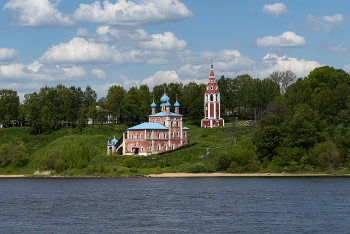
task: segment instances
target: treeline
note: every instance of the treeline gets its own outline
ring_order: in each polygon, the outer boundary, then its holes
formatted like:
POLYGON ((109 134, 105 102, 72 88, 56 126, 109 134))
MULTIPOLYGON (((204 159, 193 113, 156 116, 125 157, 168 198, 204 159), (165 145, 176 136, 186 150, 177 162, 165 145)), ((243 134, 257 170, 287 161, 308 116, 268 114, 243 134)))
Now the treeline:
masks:
POLYGON ((254 143, 257 148, 256 152, 263 167, 269 167, 273 168, 274 166, 285 167, 292 171, 298 168, 320 167, 325 169, 329 168, 336 169, 350 166, 350 75, 341 69, 335 69, 332 67, 325 66, 314 69, 305 79, 300 78, 294 83, 287 87, 284 92, 267 106, 270 111, 269 115, 261 119, 259 125, 259 129, 255 132, 254 143))
MULTIPOLYGON (((42 87, 39 92, 25 94, 23 104, 20 104, 16 91, 10 90, 0 90, 0 120, 2 124, 8 125, 13 124, 12 120, 17 120, 21 125, 25 122, 31 126, 35 134, 57 130, 60 126, 69 125, 79 125, 81 129, 90 120, 91 123, 116 123, 137 124, 148 120, 148 116, 151 112, 150 106, 153 100, 157 105, 156 112, 160 111, 160 99, 165 91, 170 98, 172 106, 171 112, 175 110, 173 105, 177 99, 180 104, 180 113, 188 117, 193 121, 199 124, 204 115, 204 95, 207 84, 197 84, 193 82, 184 85, 181 83, 160 84, 155 86, 151 92, 147 85, 133 86, 127 91, 121 86, 111 86, 108 90, 108 95, 97 100, 97 93, 88 85, 83 92, 82 88, 73 86, 69 87, 60 84, 55 87, 42 87)), ((232 115, 242 115, 243 118, 256 118, 256 115, 261 115, 266 108, 268 103, 280 92, 279 87, 271 78, 262 79, 254 79, 247 75, 242 75, 233 79, 222 76, 218 81, 219 88, 221 93, 221 116, 232 115)))

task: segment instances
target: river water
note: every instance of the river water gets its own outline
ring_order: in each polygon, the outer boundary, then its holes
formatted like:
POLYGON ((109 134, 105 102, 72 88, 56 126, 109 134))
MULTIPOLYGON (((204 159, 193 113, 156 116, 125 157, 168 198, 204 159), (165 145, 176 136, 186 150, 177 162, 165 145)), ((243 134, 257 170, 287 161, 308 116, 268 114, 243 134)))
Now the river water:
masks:
POLYGON ((235 177, 232 178, 81 178, 0 178, 0 233, 6 233, 350 233, 350 178, 309 177, 257 178, 235 177))

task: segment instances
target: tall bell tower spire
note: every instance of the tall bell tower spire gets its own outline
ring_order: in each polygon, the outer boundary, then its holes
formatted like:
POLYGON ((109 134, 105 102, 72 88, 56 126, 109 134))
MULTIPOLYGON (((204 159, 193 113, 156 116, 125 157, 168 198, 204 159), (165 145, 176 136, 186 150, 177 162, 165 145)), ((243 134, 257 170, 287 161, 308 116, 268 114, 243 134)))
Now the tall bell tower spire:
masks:
POLYGON ((221 118, 220 113, 220 93, 216 81, 213 69, 213 64, 211 64, 211 71, 209 76, 209 80, 207 86, 206 91, 204 95, 204 111, 205 115, 204 119, 202 119, 201 123, 201 127, 206 128, 211 128, 219 126, 224 126, 224 119, 221 118))

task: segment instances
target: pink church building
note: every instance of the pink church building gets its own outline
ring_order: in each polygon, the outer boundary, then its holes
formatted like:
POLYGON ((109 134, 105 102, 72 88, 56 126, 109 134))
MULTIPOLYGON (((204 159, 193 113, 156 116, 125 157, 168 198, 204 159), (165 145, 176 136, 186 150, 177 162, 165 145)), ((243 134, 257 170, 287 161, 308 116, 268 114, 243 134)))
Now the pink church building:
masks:
POLYGON ((183 116, 179 112, 180 105, 177 101, 174 105, 175 109, 175 113, 170 112, 170 108, 171 106, 169 97, 165 93, 161 98, 161 112, 157 113, 155 112, 156 106, 155 102, 151 103, 152 113, 149 117, 149 121, 127 129, 122 138, 118 141, 114 138, 112 141, 107 143, 107 154, 116 153, 126 155, 143 155, 145 156, 159 153, 175 149, 188 144, 188 132, 189 128, 185 127, 182 122, 183 116))
POLYGON ((211 65, 211 70, 205 94, 204 95, 204 108, 205 118, 201 120, 201 127, 204 128, 212 128, 220 126, 224 126, 224 119, 220 117, 220 93, 216 81, 213 69, 213 65, 211 65))

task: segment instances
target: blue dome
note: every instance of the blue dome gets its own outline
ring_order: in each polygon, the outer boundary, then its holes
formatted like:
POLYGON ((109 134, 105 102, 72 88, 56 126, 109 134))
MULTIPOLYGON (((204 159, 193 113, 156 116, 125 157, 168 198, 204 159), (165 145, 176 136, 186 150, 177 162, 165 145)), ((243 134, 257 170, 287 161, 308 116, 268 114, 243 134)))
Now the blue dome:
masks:
POLYGON ((155 105, 154 100, 152 104, 151 103, 151 108, 156 108, 156 103, 155 105))
POLYGON ((166 108, 170 108, 171 104, 170 105, 169 100, 165 105, 166 108))
POLYGON ((176 103, 174 105, 175 108, 179 108, 180 105, 177 100, 176 103))
POLYGON ((115 139, 115 137, 114 135, 114 139, 111 140, 111 143, 115 145, 115 144, 119 141, 115 139))
POLYGON ((160 101, 161 99, 161 103, 165 103, 169 101, 169 98, 166 94, 165 92, 164 94, 161 98, 160 101))

